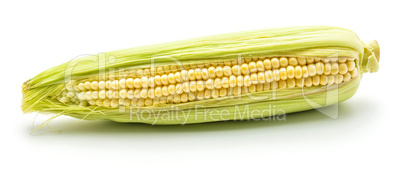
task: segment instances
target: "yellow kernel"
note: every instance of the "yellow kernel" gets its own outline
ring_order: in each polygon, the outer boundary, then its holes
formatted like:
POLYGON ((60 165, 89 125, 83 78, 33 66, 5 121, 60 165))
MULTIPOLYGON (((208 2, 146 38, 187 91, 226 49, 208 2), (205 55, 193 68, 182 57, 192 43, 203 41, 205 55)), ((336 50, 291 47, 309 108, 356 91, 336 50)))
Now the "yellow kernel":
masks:
POLYGON ((335 83, 338 84, 342 83, 343 81, 343 75, 339 74, 335 76, 335 83))
POLYGON ((256 62, 256 67, 258 72, 262 72, 265 71, 264 65, 262 61, 261 60, 256 62))
POLYGON ((281 89, 282 89, 286 88, 287 84, 286 80, 280 80, 278 83, 278 88, 281 89))
POLYGON ((223 88, 219 89, 219 96, 222 97, 226 96, 227 94, 227 89, 223 88))
POLYGON ((227 66, 231 66, 231 61, 226 60, 225 62, 224 60, 224 65, 227 66))
POLYGON ((164 74, 161 76, 161 83, 164 85, 168 85, 169 84, 168 75, 164 74))
POLYGON ((122 98, 126 98, 127 96, 127 91, 124 89, 123 89, 119 91, 119 97, 122 98))
POLYGON ((324 70, 323 74, 327 75, 331 74, 331 64, 327 63, 324 65, 324 70))
POLYGON ((168 96, 169 94, 168 87, 167 86, 163 86, 161 90, 162 92, 163 97, 164 96, 168 96))
POLYGON ((204 98, 206 99, 210 99, 211 97, 211 92, 213 92, 209 89, 205 90, 204 91, 204 98))
POLYGON ((180 83, 181 81, 182 83, 181 72, 176 72, 174 75, 176 82, 180 83))
POLYGON ((91 88, 91 83, 88 81, 84 83, 84 85, 85 89, 90 90, 91 88))
POLYGON ((353 61, 350 61, 346 62, 348 69, 348 71, 353 71, 355 68, 355 62, 353 61))
POLYGON ((202 78, 204 80, 210 79, 209 78, 209 74, 207 69, 205 68, 203 68, 201 72, 202 78))
POLYGON ((314 62, 314 58, 310 57, 308 58, 306 58, 307 63, 309 64, 313 64, 314 62))
POLYGON ((155 96, 157 97, 161 97, 162 95, 162 88, 159 86, 155 88, 155 96))
POLYGON ((250 85, 248 88, 249 93, 253 93, 256 92, 256 85, 250 85))
POLYGON ((351 73, 351 77, 353 77, 353 78, 357 76, 358 74, 357 68, 354 68, 351 73))
POLYGON ((308 77, 304 79, 304 85, 307 87, 311 87, 313 83, 312 82, 312 78, 310 77, 308 77))
POLYGON ((176 94, 180 94, 183 93, 183 88, 182 84, 179 83, 175 85, 175 92, 176 94))
POLYGON ((292 66, 288 66, 286 70, 287 76, 287 78, 294 78, 295 74, 295 68, 292 66))
MULTIPOLYGON (((229 78, 229 86, 231 87, 235 87, 237 82, 236 81, 236 77, 233 75, 232 74, 229 78)), ((211 89, 210 87, 209 89, 211 89)))
POLYGON ((306 65, 307 61, 306 62, 306 58, 302 57, 297 58, 298 60, 298 64, 301 65, 306 65))
POLYGON ((232 75, 232 72, 230 67, 229 66, 225 66, 224 68, 223 66, 223 72, 224 76, 228 76, 232 75))
POLYGON ((140 95, 141 89, 135 89, 134 92, 134 97, 138 99, 139 97, 140 99, 140 95))
POLYGON ((219 67, 216 67, 215 72, 216 76, 218 77, 222 77, 223 75, 223 68, 221 66, 217 66, 219 67))
POLYGON ((235 75, 240 75, 241 73, 240 67, 238 65, 234 65, 232 68, 232 73, 235 75))
POLYGON ((147 98, 148 94, 148 90, 145 88, 141 90, 140 95, 141 98, 147 98))
POLYGON ((170 95, 174 95, 176 90, 175 86, 176 85, 172 84, 168 86, 168 91, 170 95))
POLYGON ((190 69, 189 71, 188 69, 188 76, 189 80, 196 80, 195 75, 195 70, 194 69, 190 69))
POLYGON ((180 103, 181 103, 181 96, 179 95, 174 95, 173 100, 173 102, 177 104, 180 103))
POLYGON ((130 99, 134 99, 134 90, 128 90, 127 93, 127 98, 130 99))
POLYGON ((188 102, 188 94, 186 93, 184 93, 180 95, 180 100, 183 104, 184 103, 188 102))
POLYGON ((98 82, 97 81, 93 81, 92 83, 91 81, 91 89, 94 90, 98 90, 98 82))
POLYGON ((241 76, 237 76, 237 86, 241 86, 239 87, 243 86, 243 79, 244 81, 243 76, 239 75, 241 76))
POLYGON ((282 67, 282 69, 281 67, 279 71, 280 73, 280 79, 282 80, 286 80, 287 78, 287 72, 286 68, 282 67))
POLYGON ((112 90, 108 90, 106 93, 106 97, 110 99, 114 98, 113 97, 113 91, 112 90))
POLYGON ((197 90, 199 91, 203 91, 204 89, 204 82, 202 81, 197 81, 197 90))
POLYGON ((233 88, 233 95, 236 96, 241 95, 241 88, 236 86, 236 87, 233 88))
POLYGON ((189 82, 184 82, 182 83, 183 91, 187 93, 191 91, 190 90, 189 82))
POLYGON ((249 71, 252 73, 258 72, 257 71, 256 63, 255 62, 251 62, 247 65, 249 66, 249 71))
POLYGON ((202 78, 201 69, 198 68, 194 70, 194 75, 197 80, 201 80, 202 78))
POLYGON ((158 75, 163 75, 164 73, 163 67, 158 67, 157 66, 156 71, 158 75))
POLYGON ((98 87, 100 90, 104 90, 106 87, 105 81, 99 81, 98 86, 98 87))
POLYGON ((197 90, 197 85, 196 81, 190 81, 189 86, 191 87, 189 87, 191 92, 196 92, 197 90))
POLYGON ((338 74, 339 70, 339 67, 337 63, 333 63, 332 65, 331 63, 331 74, 334 75, 338 74))
POLYGON ((249 75, 245 75, 244 78, 243 82, 244 80, 243 85, 246 86, 250 86, 252 83, 251 79, 249 75))
POLYGON ((276 69, 280 67, 280 63, 278 59, 279 58, 273 58, 272 57, 271 62, 272 67, 276 69))
POLYGON ((283 67, 287 67, 288 65, 288 59, 285 57, 281 57, 279 60, 280 66, 283 67))
POLYGON ((251 83, 254 84, 258 84, 258 77, 256 73, 252 73, 250 76, 251 83))
POLYGON ((147 97, 150 98, 155 98, 155 89, 153 88, 149 88, 148 90, 147 97))
POLYGON ((296 80, 296 86, 299 87, 303 87, 304 86, 303 81, 304 83, 303 79, 304 80, 303 78, 299 78, 297 79, 296 80))
POLYGON ((164 73, 168 74, 166 73, 170 73, 170 67, 169 66, 165 66, 163 67, 164 73))
POLYGON ((151 105, 156 106, 160 105, 160 98, 154 98, 153 100, 153 104, 151 105))
POLYGON ((211 93, 211 97, 214 98, 218 98, 219 96, 219 89, 213 89, 211 93))
POLYGON ((265 79, 266 81, 265 77, 264 72, 259 72, 257 75, 257 79, 259 83, 265 83, 265 79))
POLYGON ((148 85, 149 87, 154 88, 155 86, 155 81, 154 77, 149 77, 148 80, 148 85))
POLYGON ((174 73, 178 71, 178 66, 176 65, 171 65, 170 68, 170 72, 174 73))
POLYGON ((188 100, 190 101, 194 101, 196 98, 194 93, 193 92, 189 92, 188 95, 188 100))
POLYGON ((263 86, 263 90, 265 91, 270 90, 270 88, 271 84, 269 83, 264 83, 263 86))
POLYGON ((277 69, 275 69, 272 73, 274 81, 279 81, 280 79, 280 71, 277 69))
POLYGON ((87 91, 85 94, 85 99, 87 100, 91 100, 92 98, 92 92, 91 91, 87 91))
POLYGON ((340 63, 339 66, 339 74, 343 74, 342 75, 347 73, 348 72, 348 68, 346 64, 344 63, 340 63))
POLYGON ((269 59, 265 59, 263 62, 265 69, 268 70, 272 69, 271 62, 269 59))
POLYGON ((319 75, 323 74, 324 70, 324 64, 322 62, 318 62, 315 64, 316 70, 316 74, 319 75))
POLYGON ((101 90, 100 92, 99 90, 99 98, 104 99, 106 98, 106 91, 105 90, 101 90))
POLYGON ((222 87, 224 88, 228 88, 229 86, 229 79, 227 77, 223 77, 221 80, 222 87))
POLYGON ((142 107, 145 105, 145 99, 138 99, 137 102, 137 106, 142 107))
POLYGON ((351 74, 349 73, 347 73, 343 75, 343 81, 346 82, 350 81, 351 78, 351 74))
POLYGON ((98 99, 97 101, 96 99, 96 105, 99 106, 103 106, 103 100, 98 99))
POLYGON ((256 90, 257 92, 262 91, 263 91, 264 87, 264 84, 262 83, 260 83, 256 85, 256 90))
POLYGON ((133 78, 129 78, 125 81, 127 88, 133 89, 131 88, 134 88, 134 82, 133 78))
POLYGON ((151 98, 146 98, 144 101, 144 105, 146 106, 150 106, 154 103, 153 102, 151 98))
POLYGON ((302 67, 300 66, 296 66, 294 69, 294 76, 297 80, 298 79, 302 78, 303 74, 302 67))
POLYGON ((328 81, 328 77, 325 75, 321 75, 320 78, 320 85, 324 85, 323 86, 327 85, 328 81))
POLYGON ((275 79, 273 79, 273 75, 271 70, 267 70, 269 71, 265 71, 265 76, 266 82, 271 82, 275 79))
POLYGON ((329 74, 328 79, 327 85, 332 85, 335 81, 335 76, 331 75, 330 76, 329 74))
POLYGON ((187 70, 182 70, 181 73, 181 77, 183 81, 188 81, 189 80, 187 70))
POLYGON ((289 65, 295 66, 298 65, 297 59, 292 57, 293 58, 289 58, 289 65))
POLYGON ((204 68, 205 67, 203 63, 199 63, 201 64, 196 64, 198 68, 204 68))
POLYGON ((221 79, 220 78, 216 78, 214 81, 214 88, 218 89, 221 88, 221 79))
POLYGON ((338 60, 338 62, 343 63, 345 63, 347 59, 346 57, 339 57, 338 60))
POLYGON ((167 77, 169 83, 171 84, 175 84, 176 83, 176 79, 175 78, 174 73, 169 73, 167 77))
POLYGON ((287 87, 290 88, 294 88, 296 84, 296 80, 294 78, 290 78, 286 80, 287 82, 287 87))
POLYGON ((215 67, 212 66, 208 68, 208 73, 210 78, 215 78, 216 77, 215 72, 215 67))
POLYGON ((312 82, 314 86, 316 86, 320 85, 320 76, 317 75, 312 77, 312 82))
POLYGON ((135 88, 141 88, 141 83, 139 78, 135 78, 133 84, 135 88))
POLYGON ((105 99, 103 102, 103 106, 106 107, 110 107, 110 100, 109 99, 105 99))
POLYGON ((199 100, 204 100, 205 99, 204 96, 204 92, 203 91, 199 91, 198 93, 197 91, 196 98, 199 100))
POLYGON ((249 68, 250 67, 246 64, 242 64, 241 67, 241 71, 243 75, 249 74, 250 73, 249 68))
POLYGON ((142 77, 140 82, 142 87, 145 88, 149 87, 148 86, 148 78, 146 77, 142 77))

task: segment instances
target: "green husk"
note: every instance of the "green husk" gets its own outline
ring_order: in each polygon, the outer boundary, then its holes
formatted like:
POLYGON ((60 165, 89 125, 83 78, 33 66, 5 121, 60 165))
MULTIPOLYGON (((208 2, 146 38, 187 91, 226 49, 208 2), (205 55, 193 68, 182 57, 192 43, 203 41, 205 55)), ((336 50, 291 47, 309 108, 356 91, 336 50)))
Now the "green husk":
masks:
POLYGON ((23 84, 23 98, 22 109, 25 113, 34 112, 39 112, 43 114, 62 114, 81 119, 93 120, 98 119, 108 119, 120 122, 138 122, 154 124, 172 124, 197 123, 215 121, 258 118, 306 110, 326 106, 343 101, 353 96, 357 89, 363 72, 374 72, 378 70, 379 51, 378 45, 371 42, 367 46, 359 40, 356 34, 349 30, 337 27, 323 26, 307 26, 305 27, 295 27, 257 30, 211 36, 160 44, 113 51, 102 54, 79 58, 44 71, 23 84), (71 80, 82 80, 106 70, 133 67, 150 67, 150 64, 160 65, 171 64, 173 59, 185 64, 218 60, 233 60, 239 57, 277 56, 332 57, 352 57, 357 59, 357 68, 361 69, 359 77, 355 78, 349 82, 338 85, 319 87, 284 89, 254 93, 237 98, 226 97, 215 99, 170 105, 163 105, 147 107, 116 109, 92 106, 82 107, 75 105, 67 105, 60 102, 55 98, 65 87, 65 83, 71 80), (256 116, 236 116, 236 110, 271 110, 271 112, 265 112, 256 116), (209 110, 220 111, 228 111, 227 115, 217 117, 209 114, 206 118, 200 118, 200 112, 209 110), (113 57, 115 61, 110 62, 108 57, 113 57), (160 111, 165 112, 166 116, 161 116, 160 111))

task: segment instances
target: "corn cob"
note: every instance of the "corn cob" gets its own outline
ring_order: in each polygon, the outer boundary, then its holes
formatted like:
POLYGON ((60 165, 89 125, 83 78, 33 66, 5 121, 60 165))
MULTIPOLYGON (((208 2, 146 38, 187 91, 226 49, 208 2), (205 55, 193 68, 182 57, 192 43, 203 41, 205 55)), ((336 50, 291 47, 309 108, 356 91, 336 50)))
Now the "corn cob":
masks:
POLYGON ((34 112, 49 114, 69 115, 76 118, 92 120, 99 119, 107 119, 120 122, 137 122, 157 124, 173 124, 196 123, 215 121, 260 118, 306 110, 326 106, 343 101, 353 96, 357 89, 363 73, 378 71, 379 49, 376 40, 365 44, 360 41, 356 34, 343 28, 324 26, 308 26, 260 30, 218 35, 168 43, 120 50, 92 56, 82 57, 44 71, 23 84, 23 98, 22 109, 25 113, 34 112), (262 112, 254 116, 252 114, 242 115, 238 112, 258 110, 262 112), (214 110, 216 115, 211 115, 214 110))

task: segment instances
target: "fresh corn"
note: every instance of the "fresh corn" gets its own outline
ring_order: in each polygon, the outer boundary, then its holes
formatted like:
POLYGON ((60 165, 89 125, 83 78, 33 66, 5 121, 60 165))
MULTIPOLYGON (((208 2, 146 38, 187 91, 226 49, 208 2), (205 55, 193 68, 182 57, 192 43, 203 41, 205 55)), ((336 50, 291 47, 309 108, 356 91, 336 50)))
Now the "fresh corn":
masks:
POLYGON ((82 119, 108 119, 120 122, 137 122, 157 124, 177 124, 260 118, 317 108, 340 102, 350 98, 356 91, 363 73, 378 71, 379 49, 376 40, 364 45, 353 32, 342 28, 323 26, 309 26, 251 31, 212 36, 163 44, 120 50, 76 59, 43 72, 23 84, 23 99, 22 110, 27 113, 34 112, 67 115, 82 119), (262 112, 254 115, 239 115, 242 112, 255 110, 262 112), (214 111, 219 112, 212 115, 208 112, 214 111))

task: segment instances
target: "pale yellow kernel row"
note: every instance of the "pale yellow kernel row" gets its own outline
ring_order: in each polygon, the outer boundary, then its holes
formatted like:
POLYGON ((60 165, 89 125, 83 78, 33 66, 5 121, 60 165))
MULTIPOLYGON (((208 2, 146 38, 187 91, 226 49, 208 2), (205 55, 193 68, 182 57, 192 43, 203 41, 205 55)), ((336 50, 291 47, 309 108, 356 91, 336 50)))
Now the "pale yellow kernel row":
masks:
POLYGON ((298 79, 303 77, 305 78, 309 76, 319 75, 326 74, 324 75, 346 74, 346 72, 351 71, 355 68, 355 62, 339 63, 341 64, 334 63, 332 64, 319 62, 315 64, 310 64, 307 66, 298 66, 286 65, 288 66, 272 70, 257 70, 257 66, 254 71, 249 69, 249 66, 239 67, 239 70, 235 65, 231 70, 230 67, 218 68, 211 67, 208 69, 182 70, 181 72, 171 73, 166 75, 151 77, 131 78, 109 81, 88 81, 83 83, 79 83, 77 87, 80 91, 91 90, 99 90, 110 89, 117 90, 120 88, 145 88, 163 85, 169 85, 179 83, 190 80, 210 80, 216 78, 222 78, 222 79, 238 77, 242 75, 248 83, 248 76, 250 76, 250 81, 256 84, 256 81, 264 81, 265 78, 267 82, 274 80, 278 81, 280 79, 284 80, 288 78, 294 78, 298 79))

